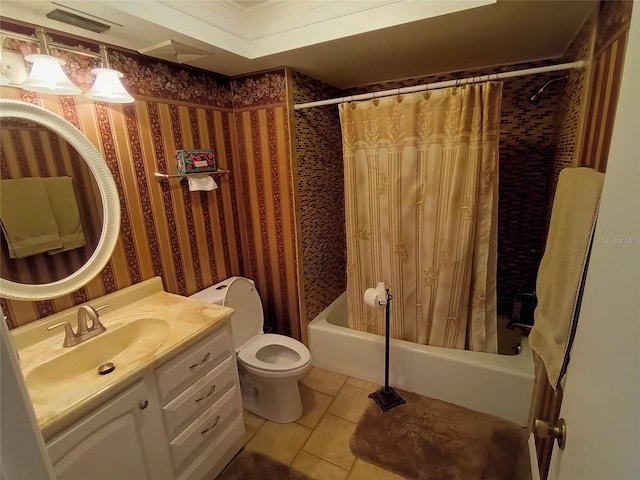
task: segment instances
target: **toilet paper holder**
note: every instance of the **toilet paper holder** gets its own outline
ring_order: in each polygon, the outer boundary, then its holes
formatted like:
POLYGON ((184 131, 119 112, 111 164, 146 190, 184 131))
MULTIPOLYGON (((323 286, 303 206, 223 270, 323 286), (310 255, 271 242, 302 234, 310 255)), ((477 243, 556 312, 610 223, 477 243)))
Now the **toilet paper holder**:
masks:
POLYGON ((388 301, 387 292, 384 282, 379 282, 375 288, 369 288, 365 291, 364 298, 364 303, 372 307, 377 308, 386 306, 388 301))

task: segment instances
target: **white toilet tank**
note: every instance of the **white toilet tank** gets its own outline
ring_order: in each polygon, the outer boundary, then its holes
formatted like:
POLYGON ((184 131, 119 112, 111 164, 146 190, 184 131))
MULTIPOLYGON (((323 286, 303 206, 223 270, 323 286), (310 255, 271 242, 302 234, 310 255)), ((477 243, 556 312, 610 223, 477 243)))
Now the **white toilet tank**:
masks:
POLYGON ((252 280, 242 277, 231 277, 190 296, 190 298, 206 303, 223 305, 235 310, 231 322, 235 349, 238 351, 244 346, 263 334, 263 324, 264 318, 261 300, 252 280))

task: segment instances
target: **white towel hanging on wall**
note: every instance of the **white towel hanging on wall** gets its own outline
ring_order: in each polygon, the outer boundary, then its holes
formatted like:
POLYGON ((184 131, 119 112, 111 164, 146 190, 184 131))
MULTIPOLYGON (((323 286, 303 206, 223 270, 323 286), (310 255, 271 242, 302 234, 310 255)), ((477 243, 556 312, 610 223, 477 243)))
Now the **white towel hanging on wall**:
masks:
POLYGON ((214 190, 219 187, 211 176, 206 176, 204 177, 198 177, 188 178, 188 185, 190 191, 210 191, 214 190))

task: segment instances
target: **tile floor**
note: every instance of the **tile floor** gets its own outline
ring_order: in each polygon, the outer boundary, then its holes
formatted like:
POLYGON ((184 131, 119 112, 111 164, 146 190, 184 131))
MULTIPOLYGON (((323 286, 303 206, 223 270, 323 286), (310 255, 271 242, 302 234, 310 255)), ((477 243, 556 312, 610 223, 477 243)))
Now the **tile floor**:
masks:
POLYGON ((361 380, 314 367, 300 383, 300 389, 304 413, 296 422, 288 424, 279 424, 267 421, 246 411, 244 416, 246 429, 245 448, 261 452, 302 472, 315 479, 324 480, 402 480, 402 477, 357 458, 350 451, 349 442, 361 415, 372 400, 368 399, 368 394, 378 389, 377 385, 361 380))

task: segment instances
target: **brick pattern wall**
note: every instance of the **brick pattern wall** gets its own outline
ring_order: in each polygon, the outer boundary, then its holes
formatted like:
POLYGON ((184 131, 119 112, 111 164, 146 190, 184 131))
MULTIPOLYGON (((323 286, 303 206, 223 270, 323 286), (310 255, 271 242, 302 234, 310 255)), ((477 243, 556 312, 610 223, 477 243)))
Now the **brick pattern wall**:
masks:
MULTIPOLYGON (((293 112, 294 140, 294 154, 297 160, 297 183, 299 199, 299 224, 302 246, 302 269, 304 281, 304 302, 307 322, 314 318, 346 289, 346 254, 343 165, 341 132, 337 106, 333 105, 302 110, 293 112)), ((290 71, 290 84, 293 103, 302 103, 339 96, 343 94, 341 90, 295 71, 290 71)))

